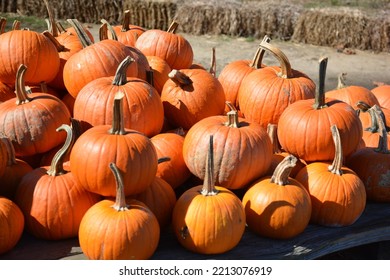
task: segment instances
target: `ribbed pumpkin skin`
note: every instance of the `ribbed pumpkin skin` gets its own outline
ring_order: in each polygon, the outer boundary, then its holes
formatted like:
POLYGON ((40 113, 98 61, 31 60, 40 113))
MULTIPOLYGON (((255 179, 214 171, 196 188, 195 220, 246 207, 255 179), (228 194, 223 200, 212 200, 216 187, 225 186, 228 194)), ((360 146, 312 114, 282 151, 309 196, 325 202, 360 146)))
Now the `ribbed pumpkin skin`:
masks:
POLYGON ((374 94, 368 89, 364 87, 358 86, 347 86, 342 88, 333 90, 326 92, 325 96, 329 98, 333 98, 345 102, 350 105, 356 110, 357 108, 356 104, 358 101, 362 101, 366 103, 371 107, 376 104, 377 105, 379 105, 379 102, 374 94))
POLYGON ((169 123, 175 127, 181 127, 186 130, 199 121, 207 117, 217 115, 222 115, 225 107, 225 97, 223 89, 218 80, 207 71, 200 69, 182 69, 181 72, 188 76, 192 81, 191 85, 180 86, 170 79, 165 83, 161 94, 161 98, 163 103, 165 116, 168 120, 169 123))
POLYGON ((216 186, 215 188, 219 191, 216 195, 206 195, 199 194, 203 186, 196 186, 186 191, 177 201, 173 212, 172 219, 173 230, 180 244, 190 251, 203 254, 219 254, 230 250, 236 246, 240 241, 245 229, 245 214, 240 200, 230 191, 225 188, 216 186))
POLYGON ((52 42, 42 34, 34 31, 26 30, 11 30, 0 35, 0 80, 7 84, 14 84, 16 79, 16 74, 19 67, 22 63, 28 67, 24 77, 26 84, 33 85, 42 82, 49 82, 55 78, 60 66, 60 59, 56 48, 52 42))
POLYGON ((66 135, 62 133, 56 133, 56 129, 63 124, 69 123, 70 117, 69 111, 63 102, 57 98, 49 94, 41 93, 33 93, 28 95, 31 101, 20 105, 15 104, 15 98, 9 100, 0 104, 0 132, 7 136, 13 143, 15 150, 16 156, 28 156, 46 152, 55 147, 63 143, 66 135))
MULTIPOLYGON (((102 77, 114 76, 119 64, 128 56, 132 57, 130 49, 120 42, 112 40, 104 40, 86 47, 68 59, 64 66, 63 73, 64 84, 69 93, 75 98, 79 92, 86 84, 95 79, 102 77)), ((127 76, 136 77, 138 74, 137 63, 134 63, 127 68, 127 76)))
POLYGON ((187 166, 192 173, 199 178, 203 179, 205 175, 205 165, 207 156, 208 142, 209 135, 214 135, 214 168, 216 176, 216 184, 229 189, 237 189, 242 188, 253 180, 265 175, 271 164, 272 156, 272 145, 267 133, 259 124, 245 122, 243 118, 239 118, 240 128, 229 127, 224 125, 227 120, 227 116, 211 116, 200 121, 193 126, 188 132, 185 138, 183 148, 183 154, 184 160, 187 166))
POLYGON ((295 178, 298 181, 309 191, 312 203, 312 209, 311 222, 326 226, 338 227, 351 225, 360 217, 364 210, 366 205, 366 194, 365 187, 361 179, 350 169, 344 166, 341 170, 343 175, 334 174, 328 170, 329 163, 320 162, 312 163, 301 169, 295 178))
POLYGON ((270 124, 277 124, 282 113, 289 105, 299 100, 314 98, 315 89, 316 87, 313 81, 304 74, 296 70, 292 70, 293 74, 293 78, 284 78, 277 76, 281 68, 274 66, 269 66, 253 71, 244 78, 239 89, 238 96, 238 100, 241 112, 248 121, 260 124, 265 128, 270 124))
POLYGON ((359 150, 352 154, 348 159, 346 165, 354 171, 362 180, 366 188, 367 200, 379 202, 390 202, 390 178, 389 174, 390 166, 389 154, 377 152, 375 150, 376 148, 367 147, 359 150))
POLYGON ((11 250, 13 248, 14 248, 19 241, 22 235, 24 228, 24 218, 23 214, 18 205, 9 199, 4 197, 0 197, 0 255, 11 250))
POLYGON ((93 126, 100 125, 108 125, 112 123, 114 97, 116 93, 120 92, 124 93, 125 97, 123 101, 123 106, 124 124, 125 128, 136 130, 150 137, 154 136, 160 132, 163 126, 164 118, 164 113, 161 99, 157 91, 149 83, 137 78, 129 78, 126 84, 117 86, 112 84, 114 77, 102 77, 88 83, 79 93, 76 98, 73 109, 74 118, 81 121, 85 122, 89 125, 93 126))
POLYGON ((35 169, 24 176, 18 186, 15 197, 15 201, 19 206, 24 214, 25 220, 26 230, 31 234, 38 238, 49 240, 60 240, 77 236, 80 223, 83 216, 88 209, 100 200, 100 196, 87 192, 78 185, 72 173, 67 173, 63 175, 51 176, 47 174, 48 167, 43 167, 35 169))
POLYGON ((378 86, 370 90, 374 94, 378 101, 381 107, 387 108, 390 109, 390 85, 380 85, 382 86, 378 86))
POLYGON ((283 186, 270 182, 271 177, 267 176, 256 181, 252 184, 244 195, 242 202, 244 206, 246 215, 246 221, 249 229, 262 236, 277 239, 288 239, 294 237, 303 232, 309 223, 311 212, 311 204, 310 195, 300 182, 292 178, 289 178, 289 183, 283 186))
POLYGON ((166 61, 159 57, 155 56, 148 56, 146 57, 150 66, 153 71, 153 74, 154 86, 159 94, 161 95, 162 89, 165 83, 169 78, 168 75, 171 71, 172 70, 168 63, 166 61))
POLYGON ((128 46, 130 46, 134 47, 137 40, 140 35, 145 32, 145 29, 139 26, 135 25, 129 25, 129 30, 125 31, 122 31, 122 25, 118 25, 120 26, 114 26, 113 28, 117 36, 119 42, 120 42, 128 46))
POLYGON ((185 163, 183 156, 183 151, 184 137, 175 133, 167 133, 158 134, 151 138, 151 140, 156 149, 157 154, 158 158, 168 157, 171 159, 168 161, 159 163, 157 169, 157 173, 156 175, 166 181, 174 189, 178 187, 183 184, 186 180, 190 178, 191 173, 185 163))
POLYGON ((14 89, 8 85, 0 81, 0 103, 6 101, 15 97, 14 89))
POLYGON ((115 197, 116 193, 116 186, 115 179, 108 167, 112 161, 122 170, 126 196, 139 193, 145 190, 154 180, 157 170, 157 156, 156 151, 151 141, 143 134, 134 130, 127 130, 127 135, 112 135, 108 133, 111 125, 103 125, 93 127, 86 131, 77 139, 72 149, 70 156, 70 162, 71 170, 82 187, 92 192, 105 196, 115 197))
POLYGON ((159 242, 160 230, 157 219, 146 205, 133 199, 126 201, 130 209, 123 211, 118 211, 111 207, 115 202, 111 200, 102 200, 90 208, 84 216, 80 225, 79 234, 79 240, 80 246, 83 252, 89 259, 96 260, 142 260, 149 259, 155 251, 159 242))
POLYGON ((186 69, 190 67, 193 62, 193 51, 192 47, 188 41, 181 35, 168 32, 161 30, 155 29, 151 29, 146 31, 139 36, 136 42, 135 47, 139 49, 143 53, 147 56, 157 56, 165 60, 169 65, 173 69, 186 69))
POLYGON ((330 161, 334 159, 335 150, 330 128, 334 124, 338 127, 340 134, 343 152, 346 157, 356 150, 362 137, 362 125, 356 113, 352 107, 344 102, 332 99, 326 99, 327 107, 317 110, 313 108, 314 100, 303 100, 290 105, 283 113, 280 118, 278 126, 278 138, 281 145, 284 150, 308 162, 319 161, 330 161))

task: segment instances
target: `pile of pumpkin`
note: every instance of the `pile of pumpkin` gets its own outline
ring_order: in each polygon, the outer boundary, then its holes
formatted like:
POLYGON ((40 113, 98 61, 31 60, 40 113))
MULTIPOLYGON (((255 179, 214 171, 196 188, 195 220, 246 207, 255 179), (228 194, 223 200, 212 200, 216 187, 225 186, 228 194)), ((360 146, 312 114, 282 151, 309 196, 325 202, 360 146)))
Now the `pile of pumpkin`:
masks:
POLYGON ((161 228, 172 227, 179 243, 188 250, 203 254, 218 254, 226 252, 239 244, 246 227, 259 235, 277 239, 292 238, 303 232, 309 223, 337 227, 351 225, 360 217, 368 201, 390 202, 388 171, 390 167, 387 134, 390 105, 390 85, 381 85, 371 90, 358 86, 346 86, 342 75, 337 89, 325 93, 324 86, 327 58, 321 59, 319 65, 320 81, 318 86, 305 74, 292 68, 285 54, 273 45, 267 35, 260 44, 253 59, 233 61, 225 67, 217 77, 215 69, 215 51, 210 69, 194 63, 192 47, 184 37, 175 33, 178 25, 175 21, 167 31, 153 29, 149 30, 129 24, 129 14, 125 12, 122 26, 112 26, 102 19, 99 43, 78 20, 68 20, 70 25, 67 29, 54 20, 50 7, 45 0, 50 16, 48 31, 42 33, 22 28, 16 21, 12 30, 5 31, 5 19, 1 20, 0 51, 0 197, 0 253, 8 252, 18 243, 24 230, 37 238, 56 240, 78 237, 82 251, 89 259, 149 259, 154 253, 159 243, 161 228), (267 51, 281 62, 276 66, 264 65, 261 60, 267 51))

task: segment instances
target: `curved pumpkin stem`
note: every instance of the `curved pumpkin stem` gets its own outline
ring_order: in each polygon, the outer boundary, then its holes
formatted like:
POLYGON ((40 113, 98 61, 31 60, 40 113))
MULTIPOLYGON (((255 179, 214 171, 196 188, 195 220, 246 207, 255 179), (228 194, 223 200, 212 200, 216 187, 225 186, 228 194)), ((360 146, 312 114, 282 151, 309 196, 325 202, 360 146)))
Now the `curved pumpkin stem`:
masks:
POLYGON ((327 107, 327 105, 325 101, 325 81, 328 58, 324 57, 319 60, 319 88, 317 92, 316 90, 315 97, 315 102, 313 106, 313 108, 317 110, 323 108, 327 107))
POLYGON ((334 174, 341 175, 343 174, 342 170, 343 162, 343 153, 339 131, 336 125, 332 125, 331 127, 331 131, 335 147, 335 155, 334 159, 332 163, 328 168, 328 170, 334 174))
POLYGON ((346 77, 347 73, 340 73, 338 77, 338 84, 336 89, 341 89, 347 87, 346 81, 346 77))
POLYGON ((81 23, 76 19, 67 19, 67 22, 75 29, 76 33, 80 40, 82 44, 83 48, 85 48, 93 44, 93 43, 85 31, 81 23))
MULTIPOLYGON (((358 101, 356 104, 356 105, 358 108, 358 114, 360 114, 360 112, 364 112, 369 114, 370 115, 371 125, 370 127, 364 129, 367 131, 374 133, 378 133, 379 131, 379 125, 378 120, 375 113, 373 108, 369 106, 366 102, 362 101, 358 101)), ((384 123, 386 127, 386 131, 389 131, 389 127, 386 124, 386 119, 385 115, 381 109, 380 118, 384 119, 384 123)))
POLYGON ((43 36, 44 35, 53 43, 56 48, 58 52, 63 52, 65 50, 65 46, 59 43, 58 41, 52 33, 46 30, 46 31, 43 32, 43 36))
POLYGON ((25 73, 27 69, 27 65, 21 64, 18 69, 17 71, 16 78, 15 86, 16 100, 16 104, 19 105, 27 103, 31 101, 32 99, 28 97, 28 93, 25 86, 24 77, 25 73))
POLYGON ((124 127, 123 110, 123 102, 124 94, 121 92, 116 93, 114 100, 113 115, 112 127, 108 132, 108 133, 114 135, 123 135, 127 134, 124 127))
MULTIPOLYGON (((262 66, 262 61, 265 53, 265 49, 263 48, 259 45, 259 46, 252 60, 252 62, 248 65, 251 67, 255 69, 260 69, 262 66)), ((272 40, 271 39, 268 35, 265 35, 262 40, 262 44, 264 42, 268 43, 272 40)))
POLYGON ((169 27, 168 26, 167 32, 172 33, 174 34, 176 31, 179 25, 179 23, 175 21, 172 21, 172 22, 169 27))
POLYGON ((278 164, 270 180, 271 183, 275 183, 275 184, 283 186, 289 183, 289 176, 291 172, 291 170, 295 167, 297 162, 297 158, 292 155, 288 155, 278 164))
POLYGON ((15 151, 14 147, 11 141, 8 137, 4 136, 2 136, 1 138, 0 136, 0 141, 2 141, 5 145, 7 152, 8 157, 7 158, 7 166, 11 166, 17 164, 16 158, 15 151))
POLYGON ((219 192, 218 191, 215 187, 214 165, 213 136, 213 135, 210 135, 209 143, 209 147, 207 157, 205 174, 203 186, 201 192, 201 194, 205 196, 210 196, 215 195, 219 192))
POLYGON ((7 21, 6 18, 2 17, 0 17, 0 35, 4 33, 5 32, 6 22, 7 21))
POLYGON ((71 127, 68 125, 64 124, 55 130, 58 132, 59 131, 66 131, 67 135, 65 142, 61 149, 57 151, 53 158, 49 169, 46 173, 51 176, 56 176, 68 173, 65 171, 63 167, 63 163, 65 155, 69 153, 73 145, 74 141, 73 131, 71 127))
POLYGON ((383 115, 383 111, 381 109, 378 105, 373 105, 372 108, 378 122, 379 128, 379 134, 380 136, 378 146, 375 150, 377 152, 386 154, 390 153, 390 152, 388 148, 388 136, 385 123, 383 118, 381 118, 381 115, 383 115))
POLYGON ((212 53, 210 66, 209 73, 213 75, 215 78, 216 74, 216 54, 215 47, 212 47, 212 53))
POLYGON ((129 207, 126 203, 124 188, 123 178, 119 169, 116 165, 116 164, 112 162, 112 163, 109 164, 109 167, 113 173, 115 178, 116 184, 116 199, 115 204, 111 207, 113 208, 119 212, 120 211, 126 211, 130 208, 129 207))
POLYGON ((119 65, 116 71, 116 73, 113 80, 112 85, 121 86, 126 84, 127 82, 127 70, 130 64, 135 61, 134 59, 129 56, 127 56, 119 65))
POLYGON ((282 152, 279 146, 279 144, 277 136, 277 126, 278 125, 269 123, 267 126, 267 132, 270 138, 271 142, 273 146, 273 152, 274 154, 278 154, 282 152))
POLYGON ((21 25, 21 22, 17 20, 14 20, 13 24, 12 25, 12 30, 20 30, 21 28, 20 29, 21 25))
POLYGON ((227 114, 228 120, 224 125, 226 126, 238 128, 240 127, 238 116, 238 113, 236 109, 233 104, 229 101, 225 101, 226 105, 228 106, 230 110, 227 114))
POLYGON ((49 19, 47 20, 49 32, 55 37, 59 36, 58 35, 58 31, 56 23, 53 9, 51 5, 50 5, 48 0, 43 0, 44 3, 46 7, 48 13, 49 19))
POLYGON ((76 141, 82 133, 81 122, 79 120, 72 118, 70 119, 72 131, 73 133, 74 141, 76 141))
POLYGON ((102 24, 103 23, 102 27, 105 25, 104 29, 102 29, 102 33, 105 33, 106 36, 102 36, 104 35, 100 33, 100 28, 99 31, 100 39, 101 41, 105 39, 109 39, 113 40, 118 41, 118 38, 116 33, 112 26, 107 20, 103 19, 101 19, 102 24))
POLYGON ((123 16, 121 24, 121 30, 122 32, 126 32, 130 30, 130 10, 125 10, 123 16))
POLYGON ((272 45, 265 40, 263 40, 260 44, 259 46, 264 49, 272 53, 279 61, 281 65, 281 72, 280 77, 285 78, 292 78, 293 74, 291 66, 289 61, 286 55, 278 48, 272 45))
POLYGON ((168 75, 168 77, 178 85, 182 87, 183 86, 190 85, 192 84, 192 80, 186 75, 180 71, 176 69, 173 69, 168 75))

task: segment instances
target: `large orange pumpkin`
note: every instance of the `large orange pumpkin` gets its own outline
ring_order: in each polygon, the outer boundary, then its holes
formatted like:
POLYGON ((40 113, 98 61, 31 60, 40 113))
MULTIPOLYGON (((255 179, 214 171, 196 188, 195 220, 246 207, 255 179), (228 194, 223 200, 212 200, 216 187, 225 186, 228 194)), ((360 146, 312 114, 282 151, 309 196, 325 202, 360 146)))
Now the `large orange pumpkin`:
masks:
POLYGON ((138 260, 149 259, 153 254, 157 248, 160 236, 160 230, 158 222, 151 210, 143 203, 134 199, 126 199, 124 192, 124 183, 122 179, 122 173, 114 163, 110 163, 110 170, 114 173, 114 177, 116 182, 116 200, 114 201, 107 199, 100 201, 90 208, 85 214, 81 222, 78 235, 80 246, 83 252, 89 259, 98 260, 138 260))

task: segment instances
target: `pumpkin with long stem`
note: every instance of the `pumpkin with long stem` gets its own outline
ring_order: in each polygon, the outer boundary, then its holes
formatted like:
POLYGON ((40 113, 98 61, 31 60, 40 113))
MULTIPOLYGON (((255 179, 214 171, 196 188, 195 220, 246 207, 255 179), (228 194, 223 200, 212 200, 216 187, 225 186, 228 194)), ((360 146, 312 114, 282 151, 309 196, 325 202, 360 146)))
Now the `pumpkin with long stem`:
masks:
POLYGON ((5 197, 0 197, 0 255, 9 251, 14 248, 21 238, 24 230, 24 217, 22 212, 16 203, 9 199, 5 197))
POLYGON ((97 203, 86 212, 81 222, 78 235, 80 246, 83 252, 89 259, 100 260, 138 260, 149 259, 154 253, 159 242, 160 234, 160 228, 157 219, 150 209, 143 203, 134 199, 126 199, 124 191, 125 186, 120 169, 114 163, 110 163, 109 168, 114 175, 116 183, 116 197, 115 202, 108 199, 103 200, 97 203))
POLYGON ((272 158, 272 147, 271 142, 264 128, 258 124, 253 122, 249 122, 242 118, 239 118, 237 110, 228 102, 231 109, 227 116, 211 116, 200 121, 190 128, 185 137, 183 147, 183 154, 184 160, 189 170, 200 179, 204 179, 207 173, 206 164, 208 145, 207 135, 213 134, 214 139, 214 164, 216 180, 217 185, 230 189, 241 189, 254 180, 265 175, 270 166, 272 158))
POLYGON ((280 62, 281 66, 269 66, 254 70, 244 78, 239 88, 238 95, 238 102, 242 113, 248 121, 261 124, 266 129, 268 123, 277 124, 282 113, 287 107, 297 101, 313 98, 315 94, 315 83, 305 74, 292 68, 286 55, 280 49, 265 41, 261 41, 260 47, 272 53, 280 62))
POLYGON ((118 41, 128 46, 135 46, 135 43, 140 35, 146 31, 145 29, 137 25, 131 24, 130 23, 131 10, 125 10, 123 14, 122 20, 120 25, 113 26, 114 30, 115 31, 118 38, 118 41))
POLYGON ((100 196, 84 190, 78 183, 72 172, 68 172, 64 169, 63 164, 64 155, 71 149, 74 141, 71 127, 68 125, 61 125, 57 131, 66 131, 67 137, 63 147, 57 153, 53 159, 51 165, 37 168, 26 174, 19 183, 15 196, 15 201, 21 209, 25 218, 26 231, 38 238, 49 240, 61 240, 77 236, 80 223, 83 216, 88 209, 100 200, 100 196))
POLYGON ((367 200, 379 202, 390 202, 390 181, 389 177, 390 163, 390 152, 388 148, 388 134, 383 120, 380 116, 381 114, 381 110, 379 106, 375 105, 374 104, 373 109, 377 117, 379 127, 380 135, 377 146, 375 147, 366 147, 358 150, 348 157, 346 165, 354 171, 361 179, 365 185, 367 196, 367 200))
POLYGON ((159 133, 163 127, 164 117, 163 105, 159 94, 150 84, 143 80, 135 77, 127 77, 127 70, 135 61, 128 55, 118 66, 115 76, 111 76, 98 78, 90 82, 81 89, 74 103, 73 112, 74 117, 82 122, 82 126, 86 129, 92 126, 112 124, 114 96, 119 92, 124 94, 123 104, 124 124, 125 128, 136 130, 143 133, 149 137, 151 137, 159 133))
POLYGON ((309 193, 299 181, 289 177, 291 170, 296 165, 297 159, 292 154, 283 159, 274 171, 273 175, 261 178, 250 185, 242 200, 245 210, 248 228, 259 235, 275 239, 288 239, 296 236, 303 232, 309 223, 311 214, 311 201, 309 193))
POLYGON ((114 97, 112 125, 98 125, 91 128, 86 131, 78 138, 73 147, 70 156, 70 163, 71 169, 78 181, 85 189, 103 196, 115 196, 116 192, 116 183, 110 171, 107 167, 110 162, 114 162, 123 173, 123 178, 125 186, 125 194, 130 195, 139 193, 145 190, 153 181, 157 171, 157 156, 156 151, 150 139, 142 133, 138 131, 130 129, 126 129, 124 125, 123 103, 124 95, 122 92, 118 92, 114 97))
POLYGON ((300 170, 295 179, 302 183, 309 192, 311 197, 312 205, 312 209, 311 222, 320 225, 335 227, 347 226, 352 224, 360 217, 364 210, 366 205, 366 194, 365 187, 362 181, 355 172, 343 165, 343 154, 339 132, 336 126, 332 124, 331 130, 334 141, 336 154, 331 165, 325 162, 316 162, 309 164, 300 170))
POLYGON ((287 107, 280 117, 278 125, 278 138, 282 148, 289 153, 308 162, 319 161, 330 161, 334 159, 335 149, 331 132, 328 128, 334 124, 338 127, 340 134, 343 151, 346 157, 355 151, 359 144, 363 133, 362 125, 353 107, 344 102, 326 97, 324 88, 327 63, 328 58, 322 58, 319 63, 319 88, 314 99, 302 100, 295 102, 287 107))
POLYGON ((229 251, 239 244, 245 229, 245 215, 243 207, 238 197, 228 189, 220 186, 215 186, 213 135, 209 136, 209 145, 206 170, 207 170, 203 185, 193 187, 182 194, 177 201, 173 211, 172 220, 173 229, 177 239, 182 246, 191 251, 203 254, 220 254, 229 251))

